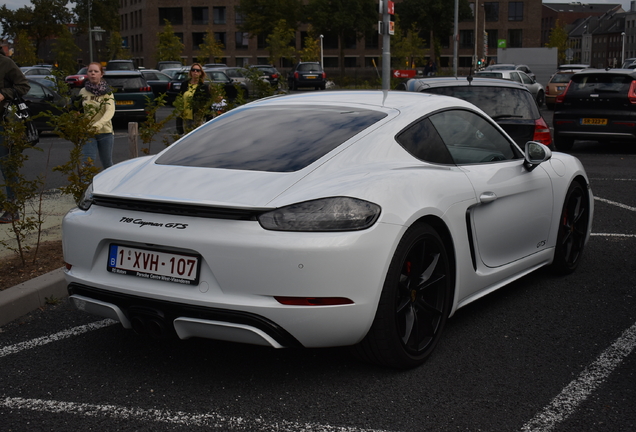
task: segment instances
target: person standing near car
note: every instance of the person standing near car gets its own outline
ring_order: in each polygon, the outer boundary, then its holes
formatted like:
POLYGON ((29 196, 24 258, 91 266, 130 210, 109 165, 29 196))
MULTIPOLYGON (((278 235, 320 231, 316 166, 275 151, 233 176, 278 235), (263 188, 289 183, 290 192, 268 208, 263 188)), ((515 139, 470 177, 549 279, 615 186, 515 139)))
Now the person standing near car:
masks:
MULTIPOLYGON (((3 45, 0 50, 0 170, 4 178, 6 193, 6 200, 10 202, 15 199, 15 195, 11 185, 17 181, 15 174, 10 172, 5 166, 5 162, 9 157, 11 150, 11 143, 5 142, 5 138, 3 134, 4 128, 3 123, 5 106, 7 102, 12 100, 16 95, 23 96, 29 91, 30 86, 25 76, 12 59, 8 57, 7 46, 3 45)), ((0 224, 7 224, 19 220, 19 214, 16 212, 10 212, 3 208, 3 213, 0 217, 0 224)))
POLYGON ((178 132, 181 134, 191 131, 202 124, 210 103, 210 95, 208 87, 205 82, 206 74, 200 63, 193 63, 189 72, 189 79, 182 85, 181 90, 183 101, 183 110, 181 114, 181 125, 177 124, 178 132))
POLYGON ((112 121, 115 111, 115 100, 112 90, 103 78, 104 74, 103 66, 97 62, 93 62, 88 65, 87 74, 87 79, 84 86, 79 93, 84 114, 91 117, 90 127, 94 135, 86 143, 83 147, 83 161, 88 162, 89 158, 95 163, 98 153, 103 168, 106 169, 113 165, 112 159, 114 140, 114 135, 112 121))

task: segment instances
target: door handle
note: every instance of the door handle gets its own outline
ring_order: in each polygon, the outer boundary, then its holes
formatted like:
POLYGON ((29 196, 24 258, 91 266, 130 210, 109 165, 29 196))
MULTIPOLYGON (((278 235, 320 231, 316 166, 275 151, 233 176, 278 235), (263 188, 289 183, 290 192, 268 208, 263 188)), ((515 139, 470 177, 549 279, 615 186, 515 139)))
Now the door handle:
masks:
POLYGON ((479 198, 481 203, 485 204, 488 203, 495 201, 497 198, 496 194, 492 192, 485 192, 481 194, 479 198))

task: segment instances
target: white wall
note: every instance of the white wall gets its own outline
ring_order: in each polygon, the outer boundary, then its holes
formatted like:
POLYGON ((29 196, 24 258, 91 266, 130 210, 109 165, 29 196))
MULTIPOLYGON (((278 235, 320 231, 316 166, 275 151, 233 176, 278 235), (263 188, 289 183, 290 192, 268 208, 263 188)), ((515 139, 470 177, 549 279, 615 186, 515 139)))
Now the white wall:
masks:
POLYGON ((558 61, 558 48, 513 48, 497 49, 497 59, 498 63, 526 64, 535 75, 538 82, 546 86, 551 76, 557 71, 558 61))

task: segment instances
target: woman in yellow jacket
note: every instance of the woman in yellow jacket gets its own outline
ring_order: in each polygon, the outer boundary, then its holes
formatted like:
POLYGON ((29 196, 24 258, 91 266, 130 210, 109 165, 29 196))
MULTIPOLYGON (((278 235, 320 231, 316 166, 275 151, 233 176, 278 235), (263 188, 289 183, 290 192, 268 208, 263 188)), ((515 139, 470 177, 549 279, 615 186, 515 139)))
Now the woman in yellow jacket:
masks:
POLYGON ((103 78, 104 72, 102 65, 97 62, 93 62, 88 65, 86 85, 78 92, 81 97, 84 114, 91 116, 91 122, 90 126, 95 135, 87 141, 83 148, 83 162, 88 162, 89 157, 94 163, 98 153, 102 165, 104 169, 108 168, 113 165, 112 156, 113 152, 114 138, 112 119, 115 112, 115 102, 112 90, 103 78))

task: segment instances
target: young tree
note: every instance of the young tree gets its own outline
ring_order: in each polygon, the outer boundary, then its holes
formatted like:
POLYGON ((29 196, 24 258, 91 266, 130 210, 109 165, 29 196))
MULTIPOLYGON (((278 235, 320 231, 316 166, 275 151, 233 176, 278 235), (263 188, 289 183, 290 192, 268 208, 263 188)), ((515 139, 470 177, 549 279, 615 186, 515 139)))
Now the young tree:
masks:
POLYGON ((307 6, 308 20, 318 32, 327 33, 331 32, 338 36, 340 49, 339 58, 341 74, 344 77, 344 53, 345 37, 353 32, 358 38, 362 38, 367 30, 377 24, 378 18, 377 5, 374 0, 310 0, 307 6))
POLYGON ((120 27, 119 9, 119 0, 76 0, 73 11, 77 17, 78 31, 83 34, 88 34, 88 12, 90 4, 90 23, 92 27, 100 27, 105 30, 110 32, 119 31, 120 27))
POLYGON ((38 58, 36 54, 35 49, 30 39, 26 30, 22 29, 18 31, 18 32, 14 41, 14 53, 12 57, 15 62, 19 65, 24 65, 24 66, 36 64, 38 62, 38 58))
POLYGON ((554 47, 558 49, 558 64, 565 63, 565 59, 566 55, 565 52, 568 47, 567 45, 568 39, 568 33, 565 28, 565 25, 559 20, 557 20, 554 28, 550 30, 549 42, 544 46, 549 47, 554 47))
POLYGON ((123 47, 123 39, 118 31, 113 31, 110 35, 107 46, 108 54, 108 59, 131 59, 130 49, 123 47))
POLYGON ((81 49, 76 45, 72 35, 66 26, 65 26, 60 36, 53 42, 53 52, 55 56, 58 70, 64 75, 69 75, 75 73, 77 68, 76 58, 81 49))
POLYGON ((215 63, 219 63, 222 58, 225 54, 225 47, 214 35, 212 28, 208 28, 202 44, 199 45, 199 55, 197 58, 197 62, 204 64, 210 62, 210 58, 215 63))
POLYGON ((411 28, 405 32, 401 27, 399 17, 396 16, 395 33, 391 41, 391 57, 398 60, 398 68, 401 69, 406 65, 406 69, 411 69, 417 60, 422 60, 428 51, 424 46, 425 42, 418 34, 419 29, 417 23, 412 23, 411 28))
POLYGON ((280 19, 274 28, 271 34, 267 36, 266 41, 269 53, 269 61, 274 65, 279 64, 281 58, 285 58, 293 60, 295 53, 295 49, 291 44, 295 37, 295 30, 289 27, 285 19, 280 19))
POLYGON ((165 19, 164 22, 164 30, 159 35, 159 40, 157 48, 157 53, 156 57, 158 61, 181 60, 181 54, 184 50, 184 46, 179 37, 175 35, 173 28, 169 20, 165 19))
POLYGON ((300 57, 301 61, 320 61, 320 45, 319 40, 316 36, 315 32, 312 26, 310 24, 307 31, 307 35, 304 40, 303 48, 299 52, 300 57))

